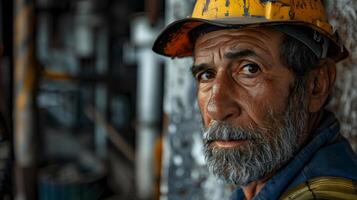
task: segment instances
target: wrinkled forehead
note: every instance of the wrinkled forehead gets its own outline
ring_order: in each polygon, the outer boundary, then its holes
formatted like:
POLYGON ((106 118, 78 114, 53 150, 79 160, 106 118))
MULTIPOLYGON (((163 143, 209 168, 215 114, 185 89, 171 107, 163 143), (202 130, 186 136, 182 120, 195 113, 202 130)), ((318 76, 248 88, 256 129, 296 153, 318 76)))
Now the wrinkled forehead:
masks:
POLYGON ((279 53, 280 44, 281 44, 283 33, 280 32, 272 28, 266 27, 261 27, 259 28, 251 28, 231 29, 227 29, 217 30, 205 33, 200 35, 195 41, 194 52, 194 56, 193 56, 195 60, 201 57, 211 56, 216 53, 222 53, 226 52, 237 51, 241 49, 247 49, 253 51, 257 51, 262 54, 266 53, 270 54, 275 53, 279 53))

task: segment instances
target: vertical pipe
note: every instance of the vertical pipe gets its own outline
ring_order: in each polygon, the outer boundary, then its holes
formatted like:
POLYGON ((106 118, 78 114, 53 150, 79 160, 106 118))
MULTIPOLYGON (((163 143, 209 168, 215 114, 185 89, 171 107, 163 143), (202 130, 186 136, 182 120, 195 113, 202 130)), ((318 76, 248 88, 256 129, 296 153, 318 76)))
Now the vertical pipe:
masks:
MULTIPOLYGON (((106 75, 108 70, 109 39, 108 37, 109 35, 107 28, 107 24, 103 22, 101 27, 98 32, 96 53, 97 57, 96 64, 96 70, 97 74, 102 75, 106 75)), ((106 127, 96 119, 95 126, 95 140, 96 152, 99 157, 106 160, 107 154, 107 140, 106 127)), ((106 83, 98 83, 95 87, 95 106, 98 112, 103 113, 103 120, 108 121, 106 113, 107 113, 107 102, 108 94, 107 87, 106 83)))
POLYGON ((162 94, 161 90, 162 84, 162 67, 157 57, 152 52, 151 48, 154 38, 161 28, 151 26, 147 18, 143 16, 134 19, 132 23, 132 35, 133 43, 138 47, 137 56, 138 65, 137 102, 137 115, 138 121, 136 143, 136 180, 138 195, 137 193, 139 199, 152 199, 154 194, 155 179, 154 178, 154 149, 155 143, 161 132, 162 104, 162 94))
POLYGON ((35 28, 35 23, 34 0, 15 0, 14 19, 14 98, 15 102, 14 113, 14 144, 16 172, 16 190, 15 199, 20 200, 29 200, 36 199, 36 146, 35 142, 36 140, 35 121, 34 112, 35 99, 34 97, 36 77, 35 43, 35 36, 34 32, 35 28))
POLYGON ((137 178, 138 194, 140 199, 151 199, 153 195, 155 183, 154 176, 154 145, 160 134, 161 129, 160 125, 161 119, 161 79, 162 81, 161 72, 161 66, 152 54, 151 49, 145 48, 139 50, 138 57, 140 58, 138 67, 138 116, 137 139, 137 172, 136 176, 137 178))
POLYGON ((94 8, 94 1, 92 0, 78 0, 76 6, 76 11, 74 20, 75 24, 75 37, 76 41, 75 48, 76 55, 81 58, 90 58, 93 56, 95 47, 94 46, 94 29, 93 25, 94 13, 93 14, 94 8))

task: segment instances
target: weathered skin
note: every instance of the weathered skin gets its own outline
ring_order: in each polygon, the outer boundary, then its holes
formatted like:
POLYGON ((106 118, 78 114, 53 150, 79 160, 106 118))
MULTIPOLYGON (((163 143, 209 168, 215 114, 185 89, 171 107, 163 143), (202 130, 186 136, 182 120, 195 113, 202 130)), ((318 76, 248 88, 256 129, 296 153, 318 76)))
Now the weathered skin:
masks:
POLYGON ((244 31, 229 31, 225 30, 212 32, 201 37, 197 40, 195 48, 195 66, 200 65, 204 63, 208 65, 206 70, 211 69, 216 76, 208 81, 203 81, 199 82, 198 99, 205 125, 209 124, 211 120, 226 121, 243 126, 247 126, 251 123, 258 125, 262 125, 264 117, 267 113, 269 108, 279 112, 284 111, 285 105, 285 100, 289 94, 289 85, 293 84, 294 78, 293 73, 281 64, 278 52, 278 46, 280 42, 281 34, 272 31, 266 32, 258 30, 247 29, 244 31), (249 56, 238 59, 227 59, 224 55, 229 52, 236 52, 247 49, 255 52, 258 56, 249 56), (251 63, 259 65, 261 71, 250 75, 249 71, 245 71, 244 66, 251 63), (235 81, 233 77, 237 77, 235 81))
MULTIPOLYGON (((198 88, 198 101, 205 128, 209 127, 212 121, 224 121, 236 126, 245 127, 251 126, 265 128, 270 122, 266 117, 271 110, 277 117, 281 117, 284 112, 287 105, 287 100, 290 93, 290 88, 294 82, 295 78, 293 72, 289 71, 280 58, 280 51, 279 46, 282 40, 282 33, 269 28, 260 28, 258 29, 248 28, 237 30, 223 30, 211 32, 199 37, 195 44, 193 72, 197 80, 198 88), (227 56, 227 54, 239 52, 249 50, 252 52, 247 52, 242 56, 227 56)), ((304 132, 300 134, 299 143, 302 145, 317 126, 321 116, 321 110, 330 92, 335 80, 335 66, 333 61, 327 59, 320 62, 320 67, 312 71, 308 76, 307 103, 309 115, 308 124, 304 132)), ((262 179, 254 182, 243 188, 246 198, 251 199, 259 192, 269 177, 262 177, 262 179)), ((244 147, 244 141, 228 142, 217 141, 215 144, 218 148, 229 148, 241 145, 244 147)))

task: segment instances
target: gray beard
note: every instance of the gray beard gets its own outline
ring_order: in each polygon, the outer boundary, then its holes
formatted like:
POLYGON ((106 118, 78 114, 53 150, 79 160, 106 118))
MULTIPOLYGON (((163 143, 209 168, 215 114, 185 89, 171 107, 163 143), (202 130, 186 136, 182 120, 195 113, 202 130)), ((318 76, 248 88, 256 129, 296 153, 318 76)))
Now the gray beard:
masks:
POLYGON ((303 133, 305 127, 307 116, 305 101, 305 80, 297 80, 288 98, 287 106, 283 114, 275 114, 271 110, 266 118, 266 122, 264 128, 260 127, 255 127, 252 125, 247 128, 235 127, 225 122, 220 122, 214 121, 208 129, 204 133, 203 139, 204 141, 204 150, 206 162, 209 169, 214 175, 228 183, 234 184, 238 186, 244 186, 253 181, 259 180, 279 168, 290 159, 299 148, 299 138, 303 133), (243 144, 233 148, 222 148, 212 145, 213 140, 248 140, 243 144))

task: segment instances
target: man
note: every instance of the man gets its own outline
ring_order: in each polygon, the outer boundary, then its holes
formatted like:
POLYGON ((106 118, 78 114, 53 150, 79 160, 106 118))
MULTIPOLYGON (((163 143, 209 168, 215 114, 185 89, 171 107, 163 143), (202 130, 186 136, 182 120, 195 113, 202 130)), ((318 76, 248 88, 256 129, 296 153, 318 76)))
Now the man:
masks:
POLYGON ((336 68, 335 63, 347 57, 348 53, 326 18, 323 3, 319 0, 207 0, 197 0, 192 17, 177 21, 167 27, 160 35, 154 45, 153 50, 160 54, 171 57, 182 57, 193 56, 194 64, 191 70, 197 82, 198 103, 202 116, 204 128, 204 147, 207 165, 214 174, 229 183, 235 184, 239 188, 232 194, 232 199, 357 199, 357 158, 349 144, 339 133, 339 123, 332 113, 324 109, 329 100, 336 76, 336 68))

